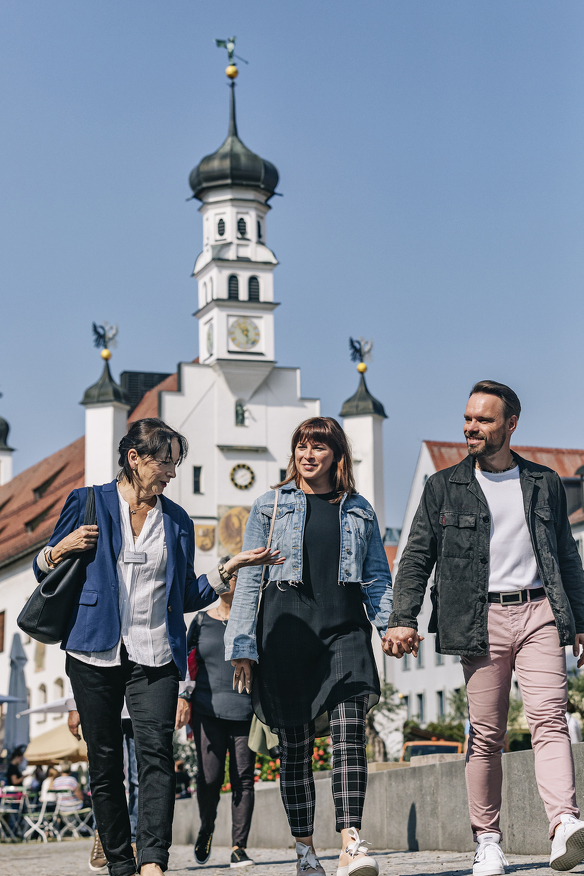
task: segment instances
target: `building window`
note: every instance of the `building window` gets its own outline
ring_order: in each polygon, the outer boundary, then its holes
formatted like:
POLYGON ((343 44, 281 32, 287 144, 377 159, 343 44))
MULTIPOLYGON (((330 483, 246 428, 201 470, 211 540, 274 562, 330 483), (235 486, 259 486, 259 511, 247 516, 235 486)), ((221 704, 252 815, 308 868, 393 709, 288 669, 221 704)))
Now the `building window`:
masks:
MULTIPOLYGON (((45 705, 47 702, 47 692, 45 684, 41 684, 38 689, 39 697, 39 705, 45 705)), ((42 723, 46 722, 47 718, 46 713, 41 713, 36 723, 42 723)))
POLYGON ((409 659, 410 661, 409 655, 404 653, 404 654, 402 658, 402 669, 404 672, 410 670, 410 664, 409 659))
POLYGON ((258 241, 262 241, 262 228, 260 220, 257 220, 257 237, 258 241))
POLYGON ((238 400, 235 404, 235 426, 245 426, 246 422, 245 407, 242 401, 238 400))
POLYGON ((33 489, 34 500, 37 501, 42 498, 47 491, 52 485, 63 470, 64 467, 61 467, 58 471, 54 473, 47 479, 41 484, 37 487, 33 489))
POLYGON ((53 508, 56 503, 54 502, 35 517, 25 523, 25 528, 28 533, 32 533, 50 514, 53 508))
POLYGON ((235 275, 230 275, 228 281, 228 299, 235 300, 239 300, 239 288, 238 277, 235 275))
POLYGON ((401 698, 401 704, 404 708, 405 706, 406 714, 406 720, 410 720, 410 707, 409 696, 404 694, 401 698))
POLYGON ((217 230, 218 236, 224 236, 225 232, 225 224, 224 219, 220 218, 217 224, 217 230))
POLYGON ((420 669, 424 668, 424 642, 420 640, 419 644, 417 661, 416 662, 416 668, 420 669))
POLYGON ((0 613, 0 653, 4 652, 5 628, 5 610, 0 613))
POLYGON ((201 494, 201 480, 202 466, 193 466, 193 493, 197 494, 201 494))
POLYGON ((249 301, 260 301, 260 290, 259 281, 257 277, 253 276, 249 278, 248 285, 248 297, 249 301))
POLYGON ((35 672, 39 672, 45 670, 45 658, 46 644, 36 641, 34 660, 35 672))
POLYGON ((437 691, 436 698, 437 696, 437 715, 439 719, 444 719, 444 696, 443 691, 437 691))
MULTIPOLYGON (((54 683, 55 695, 55 700, 63 699, 65 695, 64 682, 62 678, 57 678, 54 683)), ((58 721, 62 717, 61 713, 54 716, 54 720, 58 721)))
POLYGON ((246 238, 247 228, 246 222, 244 218, 239 218, 237 224, 238 236, 242 238, 246 238))
MULTIPOLYGON (((442 666, 444 663, 443 655, 442 655, 435 650, 435 665, 438 666, 442 666)), ((434 636, 434 646, 436 650, 436 639, 434 636)))
POLYGON ((420 724, 424 723, 425 719, 424 698, 424 693, 420 694, 417 694, 417 719, 420 724))
POLYGON ((280 482, 284 481, 286 479, 287 475, 287 469, 285 468, 281 468, 280 471, 280 482))

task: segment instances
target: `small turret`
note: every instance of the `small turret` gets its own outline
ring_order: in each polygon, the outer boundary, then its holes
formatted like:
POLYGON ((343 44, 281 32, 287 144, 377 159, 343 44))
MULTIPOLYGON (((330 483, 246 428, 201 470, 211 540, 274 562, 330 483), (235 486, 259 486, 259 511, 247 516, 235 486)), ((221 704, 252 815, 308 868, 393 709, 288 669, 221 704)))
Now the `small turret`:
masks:
POLYGON ((8 482, 12 479, 12 454, 15 450, 8 445, 8 438, 10 427, 8 422, 4 418, 0 417, 0 486, 8 482))

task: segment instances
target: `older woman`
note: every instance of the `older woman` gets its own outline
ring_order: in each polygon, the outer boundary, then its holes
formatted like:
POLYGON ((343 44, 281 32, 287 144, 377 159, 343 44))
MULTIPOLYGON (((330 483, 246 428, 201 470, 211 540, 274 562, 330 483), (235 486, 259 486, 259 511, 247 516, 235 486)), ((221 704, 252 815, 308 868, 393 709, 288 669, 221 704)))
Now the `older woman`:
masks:
POLYGON ((83 525, 87 488, 75 490, 68 497, 49 543, 34 560, 34 570, 38 580, 68 555, 90 550, 86 579, 74 609, 61 647, 67 650, 66 665, 88 749, 94 815, 111 876, 155 876, 167 869, 175 795, 172 743, 179 681, 186 674, 186 632, 182 613, 204 608, 229 588, 229 577, 248 564, 278 561, 268 550, 246 551, 198 579, 194 572, 194 527, 186 512, 162 494, 188 451, 186 439, 159 419, 144 419, 133 423, 119 445, 120 474, 112 483, 94 487, 97 525, 83 525), (136 862, 130 840, 130 825, 124 789, 121 716, 125 696, 133 724, 140 786, 136 862))
POLYGON ((302 423, 292 436, 292 452, 287 478, 275 489, 255 500, 245 532, 244 548, 252 549, 266 542, 273 524, 272 543, 281 549, 285 559, 278 569, 271 566, 256 625, 261 569, 241 571, 226 632, 226 659, 233 661, 236 676, 251 685, 252 664, 258 663, 253 682, 254 709, 261 720, 278 730, 281 752, 280 787, 298 857, 297 876, 325 876, 313 847, 315 795, 312 765, 316 718, 328 714, 333 748, 332 788, 338 829, 342 844, 337 876, 377 876, 378 866, 359 836, 367 779, 365 723, 367 709, 378 701, 380 690, 371 641, 371 622, 382 635, 386 628, 392 603, 391 575, 372 505, 356 493, 349 444, 343 431, 335 419, 316 417, 302 423))

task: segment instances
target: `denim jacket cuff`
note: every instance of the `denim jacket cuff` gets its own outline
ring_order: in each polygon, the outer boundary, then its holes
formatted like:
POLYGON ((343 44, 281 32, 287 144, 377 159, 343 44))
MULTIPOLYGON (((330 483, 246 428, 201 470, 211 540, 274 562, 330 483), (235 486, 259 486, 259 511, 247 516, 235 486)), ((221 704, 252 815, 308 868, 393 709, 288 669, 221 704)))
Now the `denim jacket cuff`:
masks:
POLYGON ((214 567, 211 571, 207 573, 207 579, 209 584, 218 596, 222 594, 230 591, 230 585, 223 582, 219 573, 218 567, 214 567))

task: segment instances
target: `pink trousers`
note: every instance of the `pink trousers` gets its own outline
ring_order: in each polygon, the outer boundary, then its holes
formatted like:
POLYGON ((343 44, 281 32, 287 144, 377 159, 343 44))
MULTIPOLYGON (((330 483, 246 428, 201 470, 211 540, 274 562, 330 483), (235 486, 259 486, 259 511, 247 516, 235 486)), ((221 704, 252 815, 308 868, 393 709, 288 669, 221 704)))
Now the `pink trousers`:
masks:
POLYGON ((462 664, 466 683, 471 725, 466 765, 466 776, 471 824, 475 841, 478 835, 489 832, 501 833, 499 826, 502 782, 502 753, 508 713, 510 688, 514 669, 519 684, 534 751, 536 781, 550 824, 550 839, 564 812, 580 817, 576 804, 574 770, 569 734, 565 715, 567 703, 567 685, 565 651, 560 645, 552 611, 547 598, 518 605, 489 604, 488 624, 489 652, 486 657, 462 657, 462 664))

